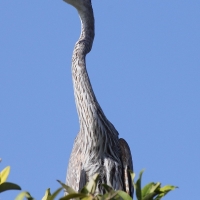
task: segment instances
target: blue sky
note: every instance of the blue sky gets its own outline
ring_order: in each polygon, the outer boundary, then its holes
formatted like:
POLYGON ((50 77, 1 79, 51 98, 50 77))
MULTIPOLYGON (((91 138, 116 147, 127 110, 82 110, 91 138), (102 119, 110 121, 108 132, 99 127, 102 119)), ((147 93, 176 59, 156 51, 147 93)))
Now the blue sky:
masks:
MULTIPOLYGON (((87 57, 87 67, 94 90, 99 102, 108 118, 115 126, 121 136, 128 141, 132 152, 135 171, 137 175, 141 169, 145 168, 143 184, 153 181, 179 186, 179 188, 164 198, 165 200, 186 199, 196 199, 199 195, 198 187, 200 178, 199 172, 200 166, 200 89, 200 1, 178 0, 161 0, 119 1, 93 0, 93 4, 96 23, 96 34, 93 49, 87 57)), ((15 182, 21 186, 23 190, 28 190, 36 199, 40 200, 49 186, 53 192, 59 186, 56 180, 65 181, 66 170, 74 139, 79 130, 78 120, 74 100, 71 76, 71 57, 74 44, 79 37, 80 25, 77 11, 62 1, 21 1, 1 0, 0 5, 0 121, 0 156, 2 160, 0 166, 2 170, 6 165, 11 165, 11 173, 8 181, 15 182)), ((13 199, 19 192, 1 193, 1 200, 13 199)))

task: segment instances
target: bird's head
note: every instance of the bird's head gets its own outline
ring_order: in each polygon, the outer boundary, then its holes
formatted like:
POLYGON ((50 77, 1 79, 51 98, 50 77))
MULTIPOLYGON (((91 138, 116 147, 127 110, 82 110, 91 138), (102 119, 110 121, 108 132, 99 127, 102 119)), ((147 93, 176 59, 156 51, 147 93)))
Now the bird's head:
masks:
POLYGON ((78 10, 81 10, 85 8, 86 7, 90 6, 91 4, 91 0, 64 0, 65 2, 73 6, 78 10))

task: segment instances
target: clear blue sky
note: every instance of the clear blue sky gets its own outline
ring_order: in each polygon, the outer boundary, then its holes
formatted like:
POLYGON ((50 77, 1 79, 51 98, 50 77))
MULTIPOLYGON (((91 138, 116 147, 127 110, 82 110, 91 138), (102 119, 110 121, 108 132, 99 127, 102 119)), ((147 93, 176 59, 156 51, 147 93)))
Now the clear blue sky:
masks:
MULTIPOLYGON (((164 200, 195 199, 199 198, 200 162, 200 25, 200 0, 145 0, 135 1, 93 0, 93 4, 96 23, 96 35, 92 51, 87 57, 87 67, 95 93, 108 119, 114 124, 121 136, 127 140, 131 148, 135 171, 137 175, 141 169, 145 168, 143 184, 152 181, 159 181, 165 184, 172 184, 180 187, 167 196, 164 200)), ((28 190, 36 199, 40 200, 49 186, 53 191, 59 187, 56 179, 65 181, 66 170, 74 139, 79 130, 78 120, 74 100, 71 76, 71 57, 74 44, 79 36, 80 24, 77 11, 62 1, 54 1, 0 0, 0 7, 0 156, 3 160, 0 166, 2 170, 6 165, 11 165, 11 173, 8 181, 15 182, 21 186, 23 190, 28 190)), ((0 200, 12 200, 19 192, 9 192, 0 195, 0 200)))

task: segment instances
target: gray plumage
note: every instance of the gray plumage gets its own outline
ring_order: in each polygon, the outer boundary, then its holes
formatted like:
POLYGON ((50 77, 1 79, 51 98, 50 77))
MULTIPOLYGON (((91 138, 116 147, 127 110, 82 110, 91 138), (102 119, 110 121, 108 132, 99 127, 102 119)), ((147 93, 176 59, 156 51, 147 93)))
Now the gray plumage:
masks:
POLYGON ((86 55, 91 50, 95 33, 94 32, 94 20, 93 11, 91 3, 91 0, 63 0, 76 8, 81 19, 81 34, 79 39, 75 45, 72 58, 72 75, 75 99, 80 125, 80 131, 76 137, 70 158, 67 171, 66 184, 70 186, 78 192, 90 179, 95 173, 99 173, 100 177, 97 192, 103 193, 103 189, 101 187, 101 183, 108 184, 116 190, 124 190, 132 196, 133 194, 133 188, 130 180, 130 176, 128 170, 133 170, 132 159, 131 153, 128 145, 125 140, 118 138, 118 132, 109 120, 105 116, 94 94, 87 72, 85 59, 86 55))

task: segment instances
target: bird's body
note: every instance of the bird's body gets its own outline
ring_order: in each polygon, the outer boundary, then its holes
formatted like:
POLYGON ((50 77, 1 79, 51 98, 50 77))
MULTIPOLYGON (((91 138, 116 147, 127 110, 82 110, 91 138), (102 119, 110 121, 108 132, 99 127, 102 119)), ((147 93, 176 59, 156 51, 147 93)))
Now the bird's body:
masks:
POLYGON ((107 184, 117 190, 120 189, 125 191, 132 195, 133 191, 133 187, 130 183, 130 177, 128 169, 133 170, 131 153, 127 143, 122 139, 118 139, 118 133, 114 126, 108 120, 104 114, 94 94, 87 72, 85 60, 86 55, 91 50, 94 37, 94 22, 93 11, 91 3, 91 0, 63 0, 72 5, 77 9, 81 19, 82 28, 80 37, 75 46, 72 59, 72 75, 76 105, 79 118, 80 127, 80 131, 76 137, 69 162, 67 173, 66 184, 70 186, 78 192, 90 179, 95 173, 99 173, 100 177, 99 181, 98 192, 103 193, 101 183, 107 184))

